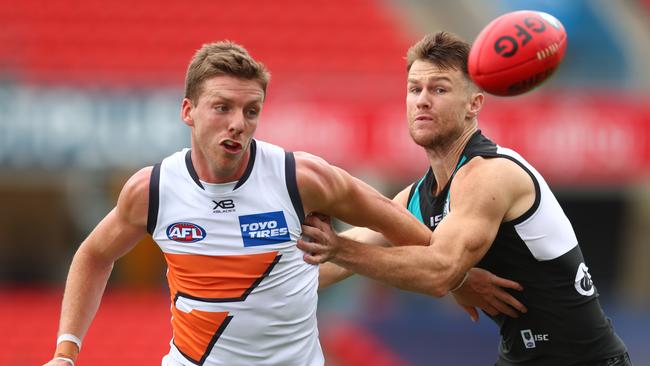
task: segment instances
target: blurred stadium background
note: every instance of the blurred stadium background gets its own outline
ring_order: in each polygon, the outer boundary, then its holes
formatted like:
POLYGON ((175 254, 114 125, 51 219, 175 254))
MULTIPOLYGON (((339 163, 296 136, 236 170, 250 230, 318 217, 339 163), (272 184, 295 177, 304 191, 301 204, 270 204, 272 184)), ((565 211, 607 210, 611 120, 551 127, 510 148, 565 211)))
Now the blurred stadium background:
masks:
MULTIPOLYGON (((191 55, 203 43, 226 38, 242 44, 269 67, 273 75, 258 137, 294 150, 307 150, 345 168, 391 196, 426 170, 424 155, 410 141, 404 119, 405 53, 410 43, 428 32, 448 29, 472 41, 484 25, 501 13, 521 9, 546 10, 562 21, 569 35, 565 61, 551 81, 525 96, 510 98, 489 97, 478 124, 500 144, 517 149, 546 176, 574 225, 604 306, 638 366, 650 364, 650 189, 650 0, 492 0, 488 1, 366 0, 285 0, 197 1, 0 0, 0 327, 4 336, 0 365, 41 365, 53 352, 64 279, 74 251, 93 226, 110 210, 124 181, 139 168, 156 162, 189 143, 189 134, 179 117, 184 72, 191 55)), ((495 361, 498 329, 484 316, 476 325, 452 302, 394 290, 361 278, 352 278, 321 293, 319 325, 329 365, 490 365, 495 361)), ((79 365, 158 365, 171 335, 162 256, 149 239, 117 263, 104 300, 79 359, 79 365)))

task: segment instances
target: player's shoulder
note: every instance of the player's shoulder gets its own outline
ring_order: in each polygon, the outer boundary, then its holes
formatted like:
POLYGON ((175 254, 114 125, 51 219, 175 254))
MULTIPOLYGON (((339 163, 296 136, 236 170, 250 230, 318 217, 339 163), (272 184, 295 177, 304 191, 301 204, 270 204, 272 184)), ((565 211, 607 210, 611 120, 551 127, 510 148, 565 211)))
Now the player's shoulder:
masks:
POLYGON ((296 164, 296 179, 299 191, 305 208, 307 212, 316 211, 325 208, 338 201, 354 187, 354 179, 346 172, 342 169, 330 164, 324 159, 315 155, 303 152, 294 152, 296 164))
POLYGON ((149 166, 142 168, 136 172, 128 179, 123 188, 122 192, 124 192, 133 195, 141 195, 148 192, 150 184, 151 177, 153 170, 154 166, 149 166))
POLYGON ((455 177, 463 180, 468 179, 486 179, 493 178, 496 180, 506 180, 515 179, 523 175, 527 175, 526 171, 520 167, 521 166, 511 159, 499 156, 495 157, 490 157, 476 156, 470 160, 458 170, 455 177))
POLYGON ((336 177, 343 171, 340 169, 330 164, 324 159, 318 156, 308 153, 299 151, 294 153, 296 168, 296 175, 299 186, 301 183, 306 184, 322 182, 327 185, 329 180, 338 178, 336 177))
POLYGON ((394 196, 393 201, 397 202, 400 206, 407 207, 408 207, 409 200, 413 186, 413 184, 410 184, 407 186, 399 192, 394 196))
POLYGON ((140 224, 144 223, 146 226, 146 221, 148 213, 150 182, 154 166, 148 166, 139 170, 130 177, 124 185, 119 196, 117 205, 122 217, 131 222, 140 224))
POLYGON ((467 162, 456 174, 452 186, 463 191, 468 191, 477 193, 487 191, 496 191, 518 193, 522 193, 527 190, 534 189, 530 175, 518 164, 514 161, 508 158, 502 157, 484 157, 478 156, 467 162))
POLYGON ((300 151, 293 152, 296 163, 296 167, 304 170, 314 170, 316 171, 331 168, 330 164, 323 158, 313 154, 306 152, 300 151))

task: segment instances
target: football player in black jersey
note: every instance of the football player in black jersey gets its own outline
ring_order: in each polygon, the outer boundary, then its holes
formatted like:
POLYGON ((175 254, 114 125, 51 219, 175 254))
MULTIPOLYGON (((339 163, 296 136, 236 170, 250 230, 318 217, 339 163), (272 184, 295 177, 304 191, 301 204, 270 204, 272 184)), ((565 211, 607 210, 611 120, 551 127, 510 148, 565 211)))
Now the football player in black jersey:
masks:
POLYGON ((433 231, 429 246, 384 247, 376 244, 386 242, 380 235, 358 227, 338 237, 327 221, 314 216, 307 219, 304 232, 312 241, 299 241, 299 247, 305 251, 305 261, 312 263, 332 262, 321 267, 321 280, 325 285, 334 282, 353 271, 402 289, 441 297, 451 292, 459 303, 470 310, 468 294, 476 282, 467 280, 470 269, 476 266, 523 285, 523 291, 509 293, 527 306, 529 311, 518 317, 508 317, 495 311, 487 311, 500 328, 501 340, 496 365, 631 365, 626 348, 601 308, 596 290, 571 225, 542 176, 516 152, 499 146, 483 135, 478 127, 478 116, 484 101, 484 94, 470 79, 466 65, 470 45, 450 33, 442 32, 426 37, 410 48, 407 55, 407 116, 410 135, 415 143, 422 147, 431 165, 422 177, 399 193, 394 200, 406 208, 433 231))

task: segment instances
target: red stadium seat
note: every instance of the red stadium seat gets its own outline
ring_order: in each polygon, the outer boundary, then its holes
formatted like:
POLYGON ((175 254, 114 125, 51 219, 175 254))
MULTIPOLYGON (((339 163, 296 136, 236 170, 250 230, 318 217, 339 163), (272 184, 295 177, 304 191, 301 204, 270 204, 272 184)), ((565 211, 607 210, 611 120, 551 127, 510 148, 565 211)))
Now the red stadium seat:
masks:
POLYGON ((400 29, 396 19, 382 2, 373 0, 346 1, 342 0, 319 1, 282 0, 271 2, 258 0, 224 3, 212 1, 195 1, 190 9, 182 0, 122 2, 107 2, 96 0, 47 2, 36 0, 11 1, 0 0, 0 22, 5 29, 0 37, 0 62, 6 78, 37 83, 124 85, 142 86, 163 84, 180 85, 189 57, 201 44, 220 39, 230 39, 242 44, 257 58, 261 60, 276 74, 319 75, 337 73, 346 76, 357 74, 377 75, 402 72, 404 55, 409 39, 400 29))

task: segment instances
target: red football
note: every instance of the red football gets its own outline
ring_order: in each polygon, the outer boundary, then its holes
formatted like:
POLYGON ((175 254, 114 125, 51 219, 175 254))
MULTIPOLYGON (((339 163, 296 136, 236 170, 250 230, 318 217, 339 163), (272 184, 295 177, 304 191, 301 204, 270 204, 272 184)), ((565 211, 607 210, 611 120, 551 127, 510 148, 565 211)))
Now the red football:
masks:
POLYGON ((501 96, 512 96, 524 93, 539 85, 553 73, 560 63, 565 53, 567 36, 563 25, 553 16, 544 12, 523 10, 507 13, 493 20, 482 30, 474 42, 469 55, 468 64, 469 73, 474 82, 486 92, 501 96))

